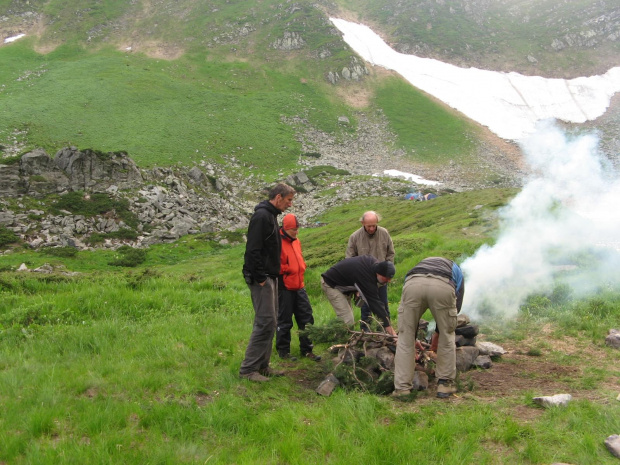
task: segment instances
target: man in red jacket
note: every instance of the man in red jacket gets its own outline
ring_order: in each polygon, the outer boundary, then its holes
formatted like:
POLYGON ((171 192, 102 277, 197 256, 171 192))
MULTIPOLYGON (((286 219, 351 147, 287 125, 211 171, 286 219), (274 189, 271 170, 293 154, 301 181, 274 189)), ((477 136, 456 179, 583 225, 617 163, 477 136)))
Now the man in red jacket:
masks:
MULTIPOLYGON (((306 268, 306 264, 303 258, 300 241, 297 237, 299 229, 299 224, 295 214, 287 214, 283 219, 283 224, 280 231, 282 241, 280 278, 282 280, 279 287, 279 306, 276 335, 276 349, 280 357, 295 360, 290 354, 291 332, 294 316, 299 330, 304 330, 307 324, 314 324, 312 308, 304 286, 304 275, 306 268)), ((321 357, 312 353, 313 345, 307 337, 299 335, 301 355, 315 361, 320 361, 321 357)))

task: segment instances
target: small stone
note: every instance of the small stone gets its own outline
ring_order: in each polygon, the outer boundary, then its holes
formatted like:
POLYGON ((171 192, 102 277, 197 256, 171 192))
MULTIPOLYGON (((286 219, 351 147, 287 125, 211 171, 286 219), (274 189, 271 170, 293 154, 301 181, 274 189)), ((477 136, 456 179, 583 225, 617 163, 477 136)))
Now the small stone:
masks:
POLYGON ((536 403, 546 408, 555 407, 566 406, 572 400, 572 396, 569 394, 557 394, 552 396, 548 396, 534 397, 533 400, 536 403))
POLYGON ((481 355, 476 358, 473 365, 479 368, 487 369, 491 368, 493 364, 490 356, 488 355, 481 355))
POLYGON ((412 390, 420 391, 427 390, 429 382, 428 379, 428 375, 424 372, 416 370, 414 373, 412 390))
POLYGON ((330 396, 333 391, 340 383, 338 379, 334 375, 330 373, 319 385, 316 390, 317 393, 321 395, 326 397, 330 396))
POLYGON ((497 357, 502 355, 506 353, 506 352, 501 346, 494 344, 490 342, 477 342, 476 346, 479 350, 481 355, 488 355, 491 357, 497 357))
POLYGON ((605 444, 607 448, 610 452, 611 454, 618 458, 620 458, 620 436, 618 435, 611 435, 613 436, 609 436, 605 441, 605 444))
POLYGON ((605 343, 609 346, 613 348, 620 349, 620 330, 614 329, 610 329, 608 335, 605 340, 605 343))

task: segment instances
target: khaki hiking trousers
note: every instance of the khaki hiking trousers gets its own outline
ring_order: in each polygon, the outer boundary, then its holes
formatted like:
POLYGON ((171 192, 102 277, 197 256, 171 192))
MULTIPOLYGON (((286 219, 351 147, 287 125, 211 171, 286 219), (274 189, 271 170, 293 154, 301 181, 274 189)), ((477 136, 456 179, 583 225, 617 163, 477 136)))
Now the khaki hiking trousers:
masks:
POLYGON ((411 390, 415 368, 415 342, 419 320, 427 309, 430 309, 439 330, 439 337, 437 355, 436 378, 451 381, 455 381, 456 371, 455 333, 457 321, 456 299, 454 287, 447 278, 428 274, 413 275, 405 281, 398 311, 398 340, 395 358, 394 386, 396 390, 411 390))

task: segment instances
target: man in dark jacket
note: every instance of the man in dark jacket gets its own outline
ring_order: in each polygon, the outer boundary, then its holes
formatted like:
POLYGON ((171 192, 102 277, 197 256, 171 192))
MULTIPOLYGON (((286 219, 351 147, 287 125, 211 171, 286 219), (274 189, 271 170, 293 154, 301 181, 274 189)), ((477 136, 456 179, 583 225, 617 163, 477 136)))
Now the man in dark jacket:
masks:
POLYGON ((269 363, 277 324, 278 302, 278 278, 280 271, 281 237, 276 216, 292 206, 295 189, 280 182, 269 193, 269 200, 262 201, 256 206, 248 227, 246 249, 244 257, 243 274, 250 291, 255 314, 252 332, 240 370, 240 377, 259 382, 268 381, 270 376, 282 376, 284 372, 277 372, 269 367, 269 363))
POLYGON ((394 396, 407 395, 411 392, 415 368, 415 348, 418 323, 424 312, 429 308, 439 331, 439 336, 435 374, 438 380, 437 397, 445 398, 456 392, 454 382, 456 375, 456 357, 455 334, 458 313, 462 305, 465 285, 463 275, 459 266, 452 261, 441 257, 429 257, 420 262, 406 274, 398 315, 399 338, 395 358, 394 385, 394 396))
POLYGON ((322 288, 335 311, 338 318, 349 326, 353 326, 355 321, 351 304, 351 297, 356 296, 368 305, 371 311, 380 321, 387 334, 396 335, 390 323, 390 317, 379 294, 379 287, 388 284, 395 274, 394 265, 389 261, 380 262, 375 258, 369 255, 362 255, 341 260, 324 273, 322 274, 321 283, 322 288))

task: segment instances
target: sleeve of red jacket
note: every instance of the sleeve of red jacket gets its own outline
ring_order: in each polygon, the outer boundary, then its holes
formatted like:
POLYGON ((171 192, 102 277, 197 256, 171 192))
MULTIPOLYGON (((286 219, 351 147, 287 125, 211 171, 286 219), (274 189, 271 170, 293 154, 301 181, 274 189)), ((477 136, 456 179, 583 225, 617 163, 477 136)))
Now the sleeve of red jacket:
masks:
POLYGON ((281 266, 280 273, 283 275, 288 274, 290 271, 289 260, 287 252, 285 247, 283 243, 283 246, 281 250, 281 266))

